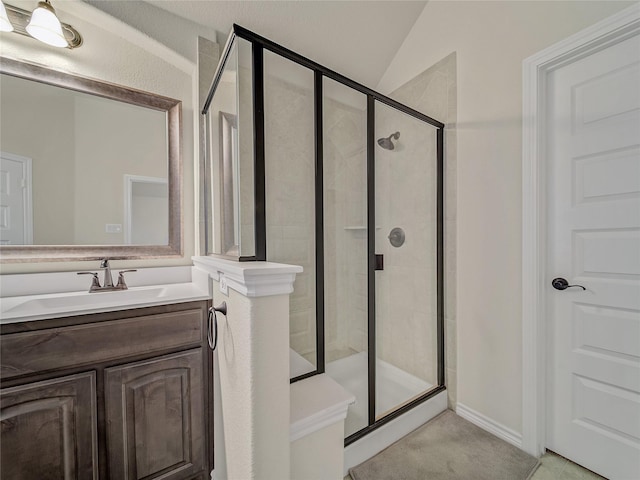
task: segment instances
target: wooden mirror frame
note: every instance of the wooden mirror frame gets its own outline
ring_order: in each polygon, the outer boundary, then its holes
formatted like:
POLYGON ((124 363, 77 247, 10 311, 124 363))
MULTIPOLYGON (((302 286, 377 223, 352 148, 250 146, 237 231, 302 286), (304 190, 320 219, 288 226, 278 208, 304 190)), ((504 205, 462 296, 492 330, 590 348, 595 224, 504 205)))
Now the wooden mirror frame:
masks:
POLYGON ((144 259, 170 257, 179 257, 183 255, 182 182, 182 171, 183 167, 181 149, 182 121, 182 102, 178 100, 109 83, 65 73, 28 63, 0 57, 0 73, 131 104, 167 113, 168 206, 169 236, 168 245, 0 245, 0 263, 15 263, 38 262, 94 260, 105 258, 118 259, 144 259))

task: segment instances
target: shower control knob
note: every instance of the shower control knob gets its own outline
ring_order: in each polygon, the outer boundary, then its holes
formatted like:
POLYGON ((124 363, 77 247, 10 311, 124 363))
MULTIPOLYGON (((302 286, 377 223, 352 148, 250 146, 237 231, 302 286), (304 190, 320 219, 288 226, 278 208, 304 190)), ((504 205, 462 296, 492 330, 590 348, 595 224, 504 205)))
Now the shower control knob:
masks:
POLYGON ((586 290, 585 286, 579 285, 570 285, 566 279, 559 277, 552 280, 552 286, 554 289, 562 291, 572 287, 583 288, 581 289, 586 290))
POLYGON ((399 227, 394 227, 391 231, 388 236, 389 242, 390 240, 391 245, 397 248, 402 246, 405 241, 405 233, 403 229, 399 227))

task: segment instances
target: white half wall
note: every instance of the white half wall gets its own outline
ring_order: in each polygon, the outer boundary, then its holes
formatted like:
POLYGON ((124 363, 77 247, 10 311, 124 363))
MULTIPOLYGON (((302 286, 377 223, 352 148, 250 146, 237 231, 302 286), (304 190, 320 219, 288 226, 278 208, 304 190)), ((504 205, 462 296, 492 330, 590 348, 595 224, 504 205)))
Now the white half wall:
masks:
POLYGON ((278 480, 290 477, 290 401, 289 376, 288 296, 292 291, 296 273, 302 272, 302 267, 264 262, 237 262, 211 257, 194 257, 194 269, 209 274, 213 305, 220 306, 224 300, 227 304, 227 310, 217 318, 215 338, 218 345, 216 355, 216 400, 214 418, 215 469, 212 476, 216 479, 278 480))
POLYGON ((428 3, 377 87, 383 93, 392 92, 452 52, 457 53, 457 162, 457 337, 458 401, 470 409, 517 434, 522 433, 521 263, 522 259, 521 240, 522 61, 529 56, 592 24, 629 6, 634 2, 600 1, 496 1, 435 1, 428 3))

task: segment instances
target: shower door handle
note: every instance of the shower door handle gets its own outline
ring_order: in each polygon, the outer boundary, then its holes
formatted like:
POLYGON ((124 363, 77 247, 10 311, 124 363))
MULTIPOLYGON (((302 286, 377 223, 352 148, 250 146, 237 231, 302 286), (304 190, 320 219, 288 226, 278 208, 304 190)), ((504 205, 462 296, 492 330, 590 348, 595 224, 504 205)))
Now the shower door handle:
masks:
POLYGON ((380 271, 384 270, 383 254, 375 254, 375 269, 376 271, 380 271))

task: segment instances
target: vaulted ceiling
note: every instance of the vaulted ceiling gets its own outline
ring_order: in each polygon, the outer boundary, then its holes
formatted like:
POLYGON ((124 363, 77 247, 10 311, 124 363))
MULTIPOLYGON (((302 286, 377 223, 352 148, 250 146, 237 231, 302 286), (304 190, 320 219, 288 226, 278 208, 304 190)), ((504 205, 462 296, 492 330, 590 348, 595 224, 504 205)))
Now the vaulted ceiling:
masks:
POLYGON ((171 0, 146 0, 146 3, 216 31, 219 41, 223 42, 234 22, 281 44, 364 84, 375 88, 384 73, 427 2, 425 1, 245 1, 171 0))

